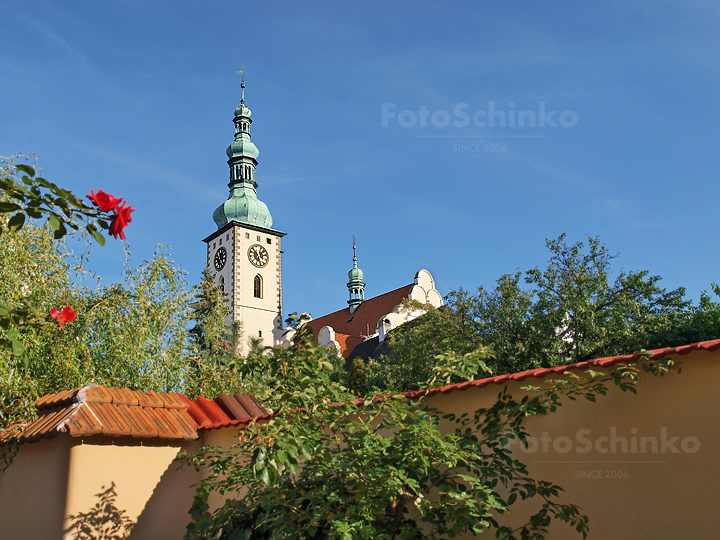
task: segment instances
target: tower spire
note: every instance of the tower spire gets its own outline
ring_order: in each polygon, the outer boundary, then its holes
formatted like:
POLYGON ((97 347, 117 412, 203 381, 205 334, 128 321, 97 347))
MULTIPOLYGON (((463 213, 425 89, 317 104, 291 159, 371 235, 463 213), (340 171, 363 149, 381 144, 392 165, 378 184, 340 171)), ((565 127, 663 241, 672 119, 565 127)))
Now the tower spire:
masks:
POLYGON ((245 101, 244 99, 245 83, 244 66, 242 69, 237 72, 237 74, 241 76, 241 86, 240 84, 241 90, 241 105, 244 105, 245 101))
POLYGON ((238 72, 241 76, 241 105, 244 105, 245 101, 244 98, 245 86, 245 82, 244 67, 238 72))
POLYGON ((244 93, 245 89, 244 68, 237 73, 242 76, 241 91, 241 104, 235 109, 233 121, 235 126, 235 139, 227 149, 228 163, 230 170, 230 194, 228 200, 215 210, 213 218, 219 229, 233 221, 243 224, 248 224, 270 229, 272 225, 272 217, 266 205, 257 198, 256 190, 258 186, 255 180, 255 170, 258 164, 257 158, 260 152, 251 140, 250 127, 252 122, 250 109, 245 105, 244 93))
POLYGON ((348 273, 349 282, 347 284, 349 292, 349 299, 348 301, 350 313, 354 313, 359 307, 364 300, 364 291, 363 272, 358 266, 356 252, 356 239, 354 234, 353 236, 353 268, 348 273))

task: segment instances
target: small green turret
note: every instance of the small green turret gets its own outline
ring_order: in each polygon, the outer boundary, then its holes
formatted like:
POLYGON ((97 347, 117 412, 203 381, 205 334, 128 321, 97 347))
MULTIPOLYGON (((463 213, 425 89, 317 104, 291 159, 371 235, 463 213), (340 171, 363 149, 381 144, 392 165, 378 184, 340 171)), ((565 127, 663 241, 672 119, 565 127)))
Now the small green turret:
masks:
POLYGON ((364 289, 363 274, 362 270, 358 268, 357 261, 355 241, 355 237, 353 235, 353 268, 348 273, 348 277, 349 281, 347 285, 349 292, 350 299, 348 300, 349 308, 351 314, 355 312, 364 300, 364 289))

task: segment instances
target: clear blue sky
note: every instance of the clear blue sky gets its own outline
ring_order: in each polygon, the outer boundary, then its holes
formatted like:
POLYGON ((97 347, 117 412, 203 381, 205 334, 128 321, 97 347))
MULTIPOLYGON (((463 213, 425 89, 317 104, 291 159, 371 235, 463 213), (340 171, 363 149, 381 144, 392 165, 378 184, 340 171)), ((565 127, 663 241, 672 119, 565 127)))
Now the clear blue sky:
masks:
MULTIPOLYGON (((224 151, 233 138, 232 113, 240 98, 238 69, 246 67, 247 103, 253 112, 253 140, 259 148, 258 195, 270 207, 276 228, 284 232, 284 311, 310 311, 315 317, 345 306, 347 273, 352 263, 351 237, 355 233, 369 297, 408 283, 419 268, 431 270, 443 295, 449 288, 491 286, 501 274, 547 263, 544 240, 565 232, 571 242, 595 234, 618 256, 617 267, 660 274, 666 287, 686 286, 693 300, 718 276, 719 124, 720 4, 711 1, 513 2, 208 2, 92 1, 50 2, 4 1, 0 51, 0 154, 35 152, 48 178, 82 195, 98 188, 126 198, 136 210, 127 234, 135 263, 150 256, 156 243, 168 244, 192 283, 198 282, 205 255, 203 238, 215 230, 211 212, 227 198, 228 170, 224 151), (485 119, 491 105, 510 119, 510 111, 534 111, 536 127, 501 127, 499 113, 492 128, 485 119), (537 117, 540 107, 556 112, 542 128, 537 117), (383 105, 396 116, 382 119, 383 105), (469 126, 454 110, 469 114, 469 126)), ((107 283, 119 278, 124 257, 118 241, 93 251, 91 263, 107 283)))

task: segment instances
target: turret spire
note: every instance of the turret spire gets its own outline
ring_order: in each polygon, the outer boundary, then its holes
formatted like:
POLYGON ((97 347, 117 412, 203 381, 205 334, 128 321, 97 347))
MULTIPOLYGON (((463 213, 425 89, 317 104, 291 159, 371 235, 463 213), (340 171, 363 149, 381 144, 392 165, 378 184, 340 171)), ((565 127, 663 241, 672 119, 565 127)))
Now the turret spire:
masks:
POLYGON ((356 240, 353 234, 353 268, 348 273, 349 282, 347 284, 350 297, 348 301, 350 312, 351 314, 355 312, 364 300, 364 289, 363 274, 362 270, 358 268, 356 252, 356 240))

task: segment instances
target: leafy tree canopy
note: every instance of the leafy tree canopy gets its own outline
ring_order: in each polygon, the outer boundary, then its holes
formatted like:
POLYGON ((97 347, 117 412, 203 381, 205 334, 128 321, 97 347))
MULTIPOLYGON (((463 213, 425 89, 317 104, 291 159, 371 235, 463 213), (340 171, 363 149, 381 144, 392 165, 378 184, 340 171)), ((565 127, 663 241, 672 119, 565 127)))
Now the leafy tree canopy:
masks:
MULTIPOLYGON (((546 267, 501 276, 492 291, 480 286, 475 294, 461 289, 450 293, 444 308, 432 309, 420 319, 399 327, 390 333, 391 356, 369 366, 370 379, 375 386, 404 390, 415 389, 431 373, 437 355, 449 350, 461 355, 481 345, 491 347, 496 357, 488 364, 495 374, 506 373, 578 362, 600 357, 631 353, 636 350, 679 345, 720 337, 720 303, 704 291, 697 305, 686 299, 683 287, 668 292, 660 286, 660 277, 650 275, 648 271, 622 271, 613 279, 611 264, 616 257, 595 237, 568 246, 562 234, 558 239, 546 241, 551 257, 546 267)), ((720 287, 712 285, 713 293, 720 297, 720 287)))

